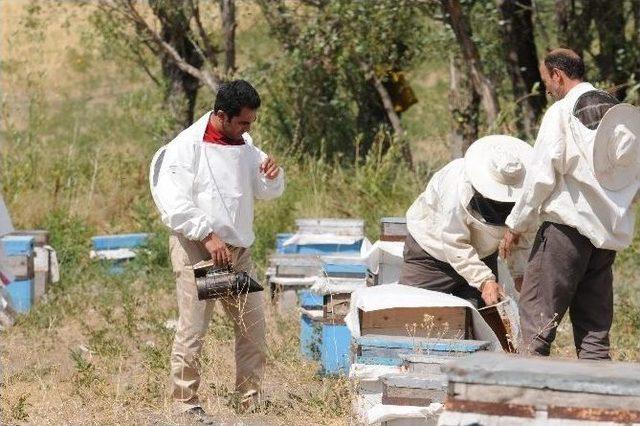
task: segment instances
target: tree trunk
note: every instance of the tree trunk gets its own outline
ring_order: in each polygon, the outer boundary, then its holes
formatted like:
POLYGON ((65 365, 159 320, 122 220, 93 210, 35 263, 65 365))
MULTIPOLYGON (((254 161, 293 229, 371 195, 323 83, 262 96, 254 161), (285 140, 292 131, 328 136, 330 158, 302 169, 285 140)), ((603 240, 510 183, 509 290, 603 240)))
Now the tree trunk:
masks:
POLYGON ((459 55, 451 55, 450 60, 450 67, 449 108, 452 121, 452 128, 449 143, 450 153, 452 159, 463 157, 467 149, 478 137, 478 122, 480 99, 470 80, 468 69, 459 55))
MULTIPOLYGON (((627 81, 628 75, 616 63, 616 57, 621 49, 624 49, 626 44, 625 31, 625 21, 623 13, 623 9, 624 5, 622 0, 593 0, 590 4, 597 19, 594 19, 595 25, 599 39, 599 43, 600 47, 599 52, 595 59, 600 72, 600 80, 605 80, 610 82, 617 86, 627 81)), ((620 89, 612 93, 620 98, 624 97, 624 90, 620 89)))
POLYGON ((583 56, 584 51, 588 49, 592 41, 592 36, 589 30, 593 16, 592 9, 593 9, 591 0, 583 2, 579 0, 555 0, 555 13, 557 28, 559 47, 565 47, 573 50, 580 55, 583 56))
POLYGON ((506 56, 505 60, 510 78, 517 107, 517 114, 523 118, 518 121, 518 128, 531 138, 535 133, 536 124, 546 103, 544 95, 539 91, 532 93, 535 84, 541 82, 538 59, 536 49, 532 16, 532 0, 495 0, 501 13, 504 24, 501 31, 506 56))
POLYGON ((492 82, 483 74, 481 59, 477 48, 472 38, 472 33, 468 17, 463 14, 461 5, 459 0, 441 0, 443 10, 454 32, 462 53, 462 56, 468 67, 473 85, 476 91, 481 97, 483 107, 487 116, 487 121, 490 127, 496 121, 499 111, 499 104, 496 90, 492 82))
POLYGON ((235 58, 235 32, 237 24, 236 25, 235 10, 235 0, 220 0, 220 5, 224 38, 225 62, 224 72, 227 77, 231 76, 236 71, 235 58))
MULTIPOLYGON (((163 41, 169 45, 190 65, 197 69, 203 67, 203 60, 190 39, 190 30, 187 0, 152 0, 150 5, 154 13, 158 18, 161 26, 160 35, 163 41)), ((174 121, 173 128, 173 134, 190 125, 193 121, 195 103, 200 83, 198 79, 179 68, 169 54, 165 52, 162 56, 161 61, 162 72, 165 80, 165 103, 174 121)))

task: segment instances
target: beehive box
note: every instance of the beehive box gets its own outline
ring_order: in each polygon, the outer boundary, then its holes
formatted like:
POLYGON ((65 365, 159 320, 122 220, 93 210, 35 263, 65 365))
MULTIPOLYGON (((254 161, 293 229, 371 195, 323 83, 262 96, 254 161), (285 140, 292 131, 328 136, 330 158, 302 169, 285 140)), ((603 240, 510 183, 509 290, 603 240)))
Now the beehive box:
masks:
POLYGON ((490 343, 485 341, 450 339, 417 337, 413 336, 381 335, 364 335, 354 339, 354 361, 361 364, 380 365, 395 365, 399 366, 403 364, 402 354, 411 353, 424 354, 436 357, 452 357, 486 350, 490 347, 490 343))
POLYGON ((34 299, 33 274, 34 274, 34 237, 30 236, 8 235, 1 238, 3 251, 6 257, 7 267, 12 275, 14 275, 14 280, 6 286, 6 290, 16 311, 19 312, 27 312, 32 306, 34 299))
POLYGON ((407 232, 406 217, 385 217, 381 219, 380 226, 380 241, 404 241, 406 237, 408 230, 407 232))
POLYGON ((472 336, 471 313, 468 307, 398 307, 371 311, 359 310, 360 335, 371 334, 424 337, 435 337, 457 339, 467 339, 472 336))
POLYGON ((474 354, 468 357, 453 361, 444 368, 449 381, 445 410, 440 419, 439 425, 450 426, 466 424, 501 425, 505 424, 524 425, 592 425, 633 424, 640 423, 640 364, 605 361, 570 360, 547 358, 527 358, 504 354, 487 352, 474 354))
POLYGON ((12 235, 21 236, 30 236, 34 238, 33 267, 33 293, 34 301, 39 300, 46 292, 52 280, 51 273, 51 253, 45 246, 49 245, 49 232, 45 230, 23 230, 13 232, 12 235))

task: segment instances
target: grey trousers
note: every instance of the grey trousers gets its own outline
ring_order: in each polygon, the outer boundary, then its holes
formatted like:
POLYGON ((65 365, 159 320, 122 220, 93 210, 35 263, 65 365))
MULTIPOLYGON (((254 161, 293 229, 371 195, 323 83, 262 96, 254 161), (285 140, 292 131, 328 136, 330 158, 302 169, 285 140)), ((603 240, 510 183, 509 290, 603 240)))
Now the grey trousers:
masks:
MULTIPOLYGON (((483 307, 485 304, 478 289, 469 285, 465 279, 457 273, 449 263, 438 260, 423 249, 410 234, 407 234, 403 255, 404 259, 400 275, 399 283, 454 295, 470 302, 477 308, 483 307)), ((492 271, 497 276, 497 262, 498 252, 482 260, 492 271)))
POLYGON ((610 359, 609 350, 609 332, 613 317, 613 278, 612 267, 617 252, 597 248, 574 228, 549 222, 545 222, 538 231, 525 274, 519 302, 520 317, 525 353, 549 356, 551 344, 555 340, 557 327, 568 309, 573 327, 574 341, 578 357, 582 359, 610 359))

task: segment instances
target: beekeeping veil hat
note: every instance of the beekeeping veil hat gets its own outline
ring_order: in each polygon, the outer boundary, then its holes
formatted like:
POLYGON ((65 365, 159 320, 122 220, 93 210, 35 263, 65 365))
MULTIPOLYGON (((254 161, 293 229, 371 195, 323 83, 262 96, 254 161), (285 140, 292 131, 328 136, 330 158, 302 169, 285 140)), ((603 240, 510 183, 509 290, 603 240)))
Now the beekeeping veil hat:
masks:
POLYGON ((517 138, 505 135, 491 135, 482 138, 471 144, 465 155, 465 173, 472 186, 486 198, 502 202, 516 202, 522 193, 523 183, 526 172, 526 168, 532 155, 532 147, 527 143, 517 138))
POLYGON ((621 191, 630 185, 635 184, 640 180, 640 109, 629 104, 622 103, 613 106, 607 110, 597 128, 594 140, 593 157, 593 166, 596 178, 603 188, 612 191, 621 191))

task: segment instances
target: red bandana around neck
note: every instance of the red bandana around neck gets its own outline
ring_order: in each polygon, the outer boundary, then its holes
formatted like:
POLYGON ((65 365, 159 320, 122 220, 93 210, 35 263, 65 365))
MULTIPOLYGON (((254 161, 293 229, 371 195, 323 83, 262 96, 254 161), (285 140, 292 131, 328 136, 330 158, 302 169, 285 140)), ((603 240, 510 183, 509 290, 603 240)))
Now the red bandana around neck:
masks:
POLYGON ((232 139, 224 135, 216 129, 209 119, 203 138, 203 142, 210 143, 221 145, 231 145, 236 146, 245 144, 244 138, 236 139, 232 139))

